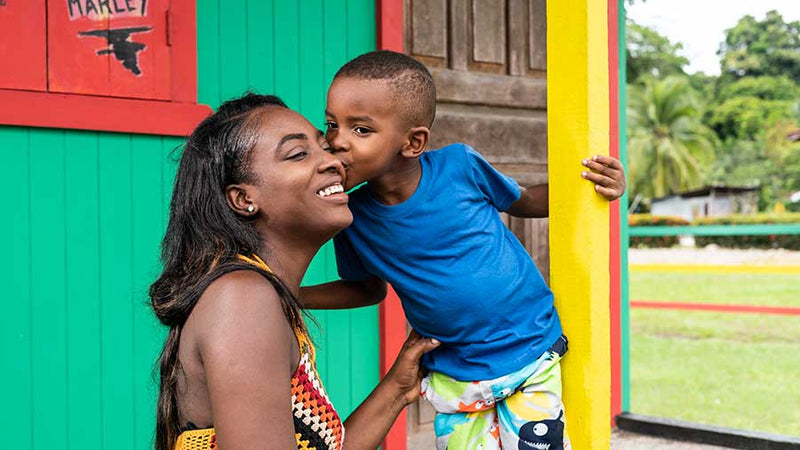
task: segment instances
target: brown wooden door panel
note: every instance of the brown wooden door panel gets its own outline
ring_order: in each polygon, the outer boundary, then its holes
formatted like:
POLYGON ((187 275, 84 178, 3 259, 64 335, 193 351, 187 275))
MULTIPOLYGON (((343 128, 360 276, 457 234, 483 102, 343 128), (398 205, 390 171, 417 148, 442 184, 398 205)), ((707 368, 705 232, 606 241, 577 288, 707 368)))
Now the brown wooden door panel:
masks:
POLYGON ((410 22, 411 37, 407 46, 415 56, 429 66, 438 67, 445 67, 447 62, 447 18, 447 0, 417 0, 407 9, 410 22))
POLYGON ((545 110, 547 105, 546 88, 546 80, 542 78, 519 77, 434 68, 431 72, 435 80, 437 91, 437 99, 439 103, 456 103, 495 106, 517 108, 532 110, 545 110))

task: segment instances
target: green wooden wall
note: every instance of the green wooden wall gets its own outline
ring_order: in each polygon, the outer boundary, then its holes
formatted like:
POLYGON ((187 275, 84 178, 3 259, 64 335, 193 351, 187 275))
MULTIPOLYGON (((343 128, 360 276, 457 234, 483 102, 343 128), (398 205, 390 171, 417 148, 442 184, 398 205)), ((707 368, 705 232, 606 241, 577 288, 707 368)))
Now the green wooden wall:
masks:
MULTIPOLYGON (((165 137, 0 126, 0 187, 6 200, 0 226, 5 252, 0 265, 1 303, 0 326, 0 383, 4 405, 0 409, 0 431, 5 449, 143 449, 151 446, 154 426, 155 360, 165 332, 148 309, 146 290, 158 272, 158 246, 164 229, 175 164, 174 155, 182 140, 165 137)), ((316 124, 322 124, 326 88, 338 67, 352 57, 375 47, 374 1, 197 0, 199 101, 213 106, 249 89, 278 95, 316 124)), ((369 392, 378 380, 378 333, 377 308, 316 314, 321 329, 315 332, 320 370, 335 404, 345 417, 369 392)), ((313 262, 305 282, 316 283, 336 278, 332 249, 327 245, 313 262)))

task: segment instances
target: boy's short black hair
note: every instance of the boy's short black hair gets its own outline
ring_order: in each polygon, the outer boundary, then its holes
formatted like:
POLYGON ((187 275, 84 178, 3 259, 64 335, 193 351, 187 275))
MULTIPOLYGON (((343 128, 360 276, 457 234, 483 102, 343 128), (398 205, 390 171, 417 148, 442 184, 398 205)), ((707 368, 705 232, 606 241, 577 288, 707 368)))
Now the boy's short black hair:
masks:
POLYGON ((334 78, 351 78, 367 80, 384 80, 391 84, 395 91, 393 97, 401 105, 405 116, 411 126, 426 126, 430 128, 435 117, 436 101, 436 90, 432 76, 424 65, 411 57, 404 54, 386 50, 380 50, 367 53, 359 56, 342 66, 334 78))

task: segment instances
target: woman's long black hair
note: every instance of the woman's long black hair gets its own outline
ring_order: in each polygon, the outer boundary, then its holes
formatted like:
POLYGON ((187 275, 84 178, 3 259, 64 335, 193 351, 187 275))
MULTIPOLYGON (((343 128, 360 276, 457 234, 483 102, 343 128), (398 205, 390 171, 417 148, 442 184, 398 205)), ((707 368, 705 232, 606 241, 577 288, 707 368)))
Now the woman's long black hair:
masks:
POLYGON ((237 215, 228 205, 225 195, 226 187, 233 184, 258 182, 258 176, 250 171, 251 153, 259 138, 260 120, 259 109, 269 106, 287 107, 278 97, 248 93, 242 97, 226 102, 213 114, 197 126, 184 146, 174 184, 168 225, 161 249, 161 258, 164 270, 149 290, 152 307, 159 320, 170 329, 158 361, 160 368, 160 387, 158 396, 155 446, 156 450, 171 450, 181 431, 177 401, 178 378, 181 372, 178 351, 182 328, 203 292, 217 277, 236 270, 256 270, 272 283, 281 299, 287 319, 293 327, 305 330, 298 302, 283 282, 271 273, 239 260, 236 255, 250 256, 260 250, 262 239, 253 222, 237 215))

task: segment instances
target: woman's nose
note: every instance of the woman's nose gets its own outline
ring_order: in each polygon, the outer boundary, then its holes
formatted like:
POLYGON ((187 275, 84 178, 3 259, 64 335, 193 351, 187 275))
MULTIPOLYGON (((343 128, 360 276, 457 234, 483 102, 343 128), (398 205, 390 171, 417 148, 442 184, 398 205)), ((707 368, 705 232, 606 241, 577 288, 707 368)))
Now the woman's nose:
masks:
POLYGON ((322 162, 320 163, 319 170, 321 172, 330 171, 334 171, 340 173, 343 177, 345 172, 345 167, 343 162, 333 154, 324 150, 322 153, 322 162))

